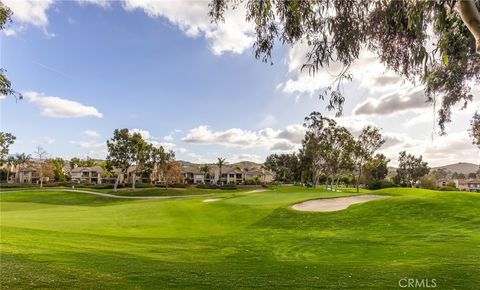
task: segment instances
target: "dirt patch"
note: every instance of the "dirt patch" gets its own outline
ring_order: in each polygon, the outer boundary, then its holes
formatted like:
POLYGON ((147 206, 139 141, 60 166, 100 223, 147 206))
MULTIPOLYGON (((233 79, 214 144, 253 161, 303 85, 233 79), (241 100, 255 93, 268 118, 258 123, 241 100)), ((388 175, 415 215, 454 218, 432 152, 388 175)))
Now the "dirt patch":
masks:
POLYGON ((329 212, 342 210, 348 208, 350 205, 355 204, 367 202, 372 200, 389 198, 389 196, 377 195, 359 195, 357 196, 344 197, 334 198, 329 198, 323 199, 311 200, 296 204, 292 206, 293 209, 301 211, 324 212, 329 212))

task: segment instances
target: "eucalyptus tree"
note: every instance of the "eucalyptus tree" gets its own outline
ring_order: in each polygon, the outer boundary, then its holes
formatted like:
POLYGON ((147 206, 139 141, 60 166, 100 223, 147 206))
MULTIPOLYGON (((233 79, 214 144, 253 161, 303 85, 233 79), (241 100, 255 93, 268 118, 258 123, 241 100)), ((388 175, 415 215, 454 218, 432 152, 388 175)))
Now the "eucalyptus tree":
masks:
POLYGON ((299 157, 295 152, 290 154, 272 154, 267 157, 264 163, 265 168, 274 172, 277 181, 292 182, 296 182, 300 180, 300 162, 299 157))
POLYGON ((124 128, 125 129, 116 129, 113 134, 113 137, 109 140, 107 140, 107 146, 108 150, 107 161, 120 171, 117 175, 114 187, 114 191, 117 191, 119 181, 122 174, 124 182, 129 168, 134 161, 135 156, 135 152, 132 148, 131 135, 128 129, 124 128))
POLYGON ((452 108, 458 104, 465 106, 473 100, 472 88, 480 83, 480 0, 474 0, 420 0, 416 1, 410 0, 387 1, 381 0, 351 0, 347 1, 329 0, 316 1, 244 0, 212 0, 210 4, 210 15, 213 21, 218 22, 224 21, 227 9, 241 5, 246 7, 246 20, 254 24, 255 36, 254 47, 255 57, 265 62, 271 62, 272 52, 276 43, 291 45, 303 42, 309 46, 302 69, 313 74, 336 63, 343 66, 335 81, 320 94, 321 99, 328 97, 328 109, 337 111, 337 115, 341 115, 345 97, 342 91, 342 82, 354 78, 349 69, 353 63, 359 59, 361 51, 365 49, 375 54, 383 65, 405 79, 424 85, 426 101, 435 104, 437 99, 442 101, 437 110, 439 127, 444 134, 446 123, 450 122, 452 108))
POLYGON ((135 167, 132 173, 132 189, 135 189, 137 174, 142 174, 145 165, 151 157, 152 151, 152 145, 144 140, 142 136, 139 133, 135 132, 129 136, 130 146, 129 150, 131 151, 132 163, 135 167))
POLYGON ((375 181, 382 180, 386 178, 388 174, 388 163, 391 161, 383 154, 377 153, 374 157, 370 159, 362 166, 363 168, 364 173, 363 175, 364 179, 371 181, 375 181))
POLYGON ((419 179, 429 173, 430 169, 428 166, 428 163, 423 161, 421 156, 417 157, 411 154, 407 154, 405 150, 399 153, 399 166, 397 170, 397 175, 395 179, 400 184, 405 185, 411 187, 417 183, 419 179))
POLYGON ((356 191, 359 192, 359 186, 360 180, 362 176, 362 170, 365 162, 370 161, 373 157, 375 153, 385 142, 378 128, 370 125, 364 127, 361 132, 355 143, 354 151, 354 155, 355 161, 357 167, 358 173, 356 180, 356 191))
POLYGON ((337 190, 339 181, 341 174, 350 173, 354 168, 354 163, 353 156, 355 148, 355 142, 350 132, 345 127, 337 126, 334 121, 332 125, 327 127, 322 136, 323 141, 326 145, 325 157, 328 171, 331 177, 331 185, 330 183, 331 190, 337 190))
POLYGON ((163 147, 164 146, 158 146, 158 147, 151 144, 150 143, 150 148, 151 152, 148 160, 145 162, 144 167, 145 167, 144 172, 150 176, 150 181, 152 182, 156 182, 159 178, 159 174, 161 171, 162 166, 166 163, 168 158, 169 158, 168 153, 166 153, 163 147))
POLYGON ((16 138, 13 134, 6 132, 0 132, 0 165, 2 165, 6 160, 6 156, 8 155, 10 146, 15 143, 16 138))
POLYGON ((310 163, 308 167, 311 174, 312 185, 315 189, 317 182, 320 172, 328 176, 327 153, 330 146, 324 137, 326 128, 329 127, 336 126, 336 122, 331 119, 323 117, 319 112, 312 112, 305 120, 304 125, 307 129, 305 136, 302 142, 302 149, 300 150, 300 154, 303 160, 310 163))
POLYGON ((470 135, 473 139, 472 143, 480 148, 480 113, 478 112, 476 112, 472 120, 471 121, 471 127, 469 131, 470 135))
MULTIPOLYGON (((12 95, 18 100, 23 98, 23 96, 19 93, 12 89, 11 83, 8 79, 6 75, 6 71, 4 68, 0 68, 0 96, 5 96, 12 95)), ((6 29, 5 28, 7 23, 11 22, 12 12, 10 8, 5 5, 1 2, 0 3, 0 30, 6 29)))

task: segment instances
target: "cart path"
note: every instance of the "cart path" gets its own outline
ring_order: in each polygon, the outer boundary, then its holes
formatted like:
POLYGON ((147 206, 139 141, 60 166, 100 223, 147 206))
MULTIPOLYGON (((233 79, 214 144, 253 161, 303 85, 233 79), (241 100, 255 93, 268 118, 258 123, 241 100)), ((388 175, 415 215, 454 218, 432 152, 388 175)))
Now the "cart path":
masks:
MULTIPOLYGON (((58 191, 71 192, 84 193, 94 195, 111 198, 124 199, 162 199, 179 198, 200 197, 204 197, 208 196, 215 195, 215 193, 209 194, 186 195, 163 196, 124 196, 105 193, 91 191, 85 190, 60 189, 59 189, 41 189, 41 191, 58 191)), ((2 194, 32 191, 36 189, 30 189, 28 190, 3 191, 0 193, 2 194)))

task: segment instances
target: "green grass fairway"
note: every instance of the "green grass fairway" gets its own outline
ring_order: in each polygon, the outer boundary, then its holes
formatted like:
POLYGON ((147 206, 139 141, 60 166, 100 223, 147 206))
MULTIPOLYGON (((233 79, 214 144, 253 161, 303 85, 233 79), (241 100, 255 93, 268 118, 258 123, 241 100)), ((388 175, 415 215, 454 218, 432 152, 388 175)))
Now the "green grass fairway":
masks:
POLYGON ((54 191, 37 191, 2 193, 1 198, 1 289, 63 288, 76 289, 127 289, 134 288, 167 289, 172 288, 207 289, 277 289, 281 288, 298 289, 314 288, 339 289, 383 289, 400 288, 398 282, 401 278, 436 279, 437 289, 478 289, 480 282, 480 193, 444 192, 410 189, 385 189, 373 193, 391 195, 392 198, 354 205, 343 211, 326 213, 297 212, 288 207, 293 203, 314 198, 353 195, 353 191, 341 193, 333 193, 295 187, 282 187, 269 192, 253 193, 216 191, 214 197, 223 196, 223 200, 207 203, 202 200, 213 196, 165 200, 128 200, 107 198, 81 193, 54 191))

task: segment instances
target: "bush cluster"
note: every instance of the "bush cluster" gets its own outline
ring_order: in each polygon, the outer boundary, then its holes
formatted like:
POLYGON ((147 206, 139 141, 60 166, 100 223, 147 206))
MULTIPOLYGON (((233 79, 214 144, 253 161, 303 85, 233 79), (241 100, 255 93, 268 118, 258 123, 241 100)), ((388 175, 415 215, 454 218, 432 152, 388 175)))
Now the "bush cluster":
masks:
MULTIPOLYGON (((188 186, 187 184, 181 183, 176 183, 174 184, 168 184, 168 188, 187 188, 188 186)), ((164 188, 167 186, 164 184, 157 184, 153 186, 156 186, 154 187, 164 188)))
POLYGON ((375 190, 385 188, 396 187, 396 185, 392 182, 388 180, 371 180, 367 185, 369 190, 375 190))
POLYGON ((444 186, 438 189, 441 191, 457 191, 459 190, 455 187, 449 186, 444 186))

